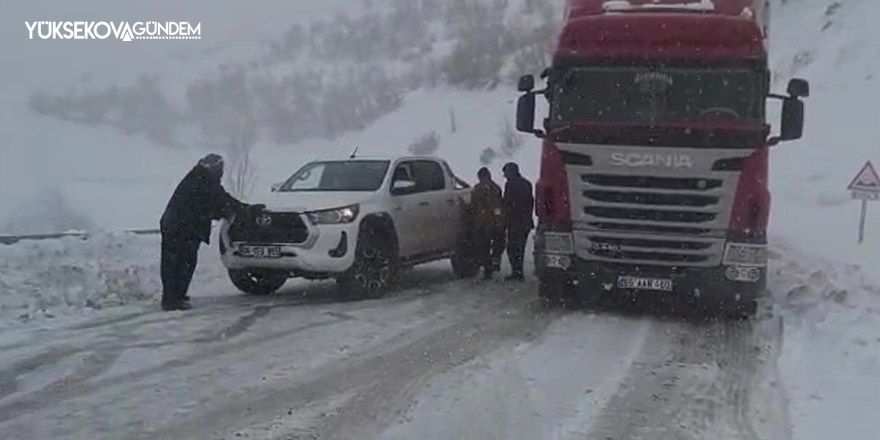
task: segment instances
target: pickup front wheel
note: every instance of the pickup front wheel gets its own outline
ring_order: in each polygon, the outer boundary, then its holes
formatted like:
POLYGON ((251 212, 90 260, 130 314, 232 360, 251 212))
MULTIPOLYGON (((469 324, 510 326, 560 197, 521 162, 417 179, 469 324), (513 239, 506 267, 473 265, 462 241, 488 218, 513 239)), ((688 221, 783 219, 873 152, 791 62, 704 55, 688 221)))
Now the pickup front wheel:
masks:
POLYGON ((337 279, 340 289, 344 295, 349 297, 353 296, 372 299, 381 298, 392 285, 396 275, 395 253, 391 245, 393 242, 381 228, 366 228, 360 232, 355 252, 355 260, 349 271, 337 279))
POLYGON ((257 295, 268 295, 273 293, 280 289, 288 279, 288 275, 282 272, 267 270, 257 270, 243 269, 241 270, 229 270, 228 274, 231 281, 238 289, 248 294, 257 295))

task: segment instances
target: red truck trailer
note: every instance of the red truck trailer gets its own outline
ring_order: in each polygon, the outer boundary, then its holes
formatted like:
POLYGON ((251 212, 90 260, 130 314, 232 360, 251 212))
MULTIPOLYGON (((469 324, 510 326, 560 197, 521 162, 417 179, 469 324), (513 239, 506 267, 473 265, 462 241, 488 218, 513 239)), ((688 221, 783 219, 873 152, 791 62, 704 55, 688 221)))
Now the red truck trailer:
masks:
POLYGON ((771 94, 768 61, 767 0, 568 0, 564 25, 556 43, 551 65, 540 75, 547 87, 537 91, 533 75, 520 77, 516 128, 543 138, 540 177, 536 184, 536 212, 539 222, 535 238, 535 273, 539 280, 539 296, 549 300, 586 300, 614 294, 657 294, 746 315, 755 313, 756 299, 767 287, 767 228, 770 205, 768 186, 768 149, 779 142, 799 139, 803 133, 804 105, 800 98, 809 96, 809 82, 791 78, 785 95, 771 94), (781 123, 776 133, 766 121, 767 98, 782 100, 781 123), (536 95, 544 95, 550 109, 541 129, 535 129, 536 95))

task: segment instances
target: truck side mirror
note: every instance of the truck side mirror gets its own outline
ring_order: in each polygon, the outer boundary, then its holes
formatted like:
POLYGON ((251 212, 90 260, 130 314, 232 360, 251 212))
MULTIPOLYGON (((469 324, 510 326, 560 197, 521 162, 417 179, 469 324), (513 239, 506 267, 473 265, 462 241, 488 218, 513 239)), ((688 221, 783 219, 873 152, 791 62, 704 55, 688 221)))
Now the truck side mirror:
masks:
POLYGON ((534 76, 530 75, 524 75, 519 78, 518 87, 518 91, 523 92, 530 92, 534 89, 535 85, 535 81, 534 76))
POLYGON ((283 184, 283 182, 276 182, 271 185, 271 192, 276 192, 280 189, 283 184))
POLYGON ((534 133, 535 131, 534 125, 536 101, 535 94, 531 93, 527 93, 519 97, 517 104, 516 125, 518 131, 528 133, 534 133))
POLYGON ((804 125, 804 103, 796 97, 785 98, 783 102, 781 121, 781 126, 779 140, 786 141, 799 139, 802 137, 804 125))
POLYGON ((798 78, 794 78, 789 81, 787 88, 787 92, 790 97, 800 98, 803 97, 809 97, 810 89, 809 82, 803 79, 798 78))

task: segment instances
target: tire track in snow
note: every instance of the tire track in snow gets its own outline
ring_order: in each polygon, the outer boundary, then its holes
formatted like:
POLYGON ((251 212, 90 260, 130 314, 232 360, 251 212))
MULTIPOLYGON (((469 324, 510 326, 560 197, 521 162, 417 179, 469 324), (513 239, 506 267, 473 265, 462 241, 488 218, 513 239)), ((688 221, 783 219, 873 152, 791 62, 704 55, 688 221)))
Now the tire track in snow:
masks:
POLYGON ((755 324, 750 321, 739 322, 721 321, 706 323, 658 323, 640 358, 635 362, 617 394, 609 400, 587 438, 609 439, 694 440, 713 438, 759 440, 753 424, 751 403, 753 378, 756 373, 761 354, 756 342, 755 324))
POLYGON ((502 292, 496 287, 493 292, 483 292, 459 305, 461 313, 453 315, 453 320, 444 319, 411 332, 405 332, 366 352, 301 377, 289 386, 246 395, 224 403, 215 409, 149 434, 143 434, 140 438, 233 438, 235 429, 244 429, 287 412, 291 415, 306 410, 311 404, 349 393, 354 393, 337 407, 331 416, 316 421, 313 425, 290 427, 287 436, 272 437, 282 439, 311 438, 372 438, 398 419, 414 404, 417 391, 435 374, 457 366, 508 343, 536 338, 560 314, 544 312, 533 295, 502 292))
POLYGON ((233 305, 235 311, 242 307, 234 307, 243 302, 248 306, 248 313, 220 330, 198 338, 153 342, 136 342, 141 335, 136 332, 146 325, 190 320, 229 312, 229 307, 207 307, 184 313, 167 314, 156 312, 157 318, 128 322, 154 313, 130 314, 83 326, 83 331, 66 335, 65 340, 86 340, 88 345, 81 346, 56 346, 43 353, 17 363, 11 368, 0 371, 0 399, 18 391, 17 378, 23 374, 41 367, 55 364, 73 356, 84 354, 85 363, 73 372, 45 387, 0 406, 0 424, 68 400, 99 392, 103 389, 126 383, 136 383, 148 377, 165 374, 174 369, 187 367, 205 360, 237 351, 247 346, 268 344, 305 331, 356 319, 345 312, 383 308, 398 303, 406 303, 437 292, 430 280, 438 277, 439 271, 429 269, 408 280, 407 284, 414 287, 379 300, 341 302, 334 299, 331 286, 320 286, 317 296, 295 296, 286 294, 257 301, 250 297, 234 297, 237 301, 222 301, 233 305), (97 379, 127 350, 192 344, 209 345, 223 343, 183 358, 175 358, 154 366, 118 376, 97 379), (305 307, 318 307, 316 314, 329 318, 261 335, 258 339, 241 340, 234 343, 228 343, 243 334, 260 319, 276 308, 305 307), (111 329, 98 334, 85 331, 110 325, 111 329), (428 289, 421 289, 427 279, 428 289), (94 349, 97 343, 101 349, 94 349))

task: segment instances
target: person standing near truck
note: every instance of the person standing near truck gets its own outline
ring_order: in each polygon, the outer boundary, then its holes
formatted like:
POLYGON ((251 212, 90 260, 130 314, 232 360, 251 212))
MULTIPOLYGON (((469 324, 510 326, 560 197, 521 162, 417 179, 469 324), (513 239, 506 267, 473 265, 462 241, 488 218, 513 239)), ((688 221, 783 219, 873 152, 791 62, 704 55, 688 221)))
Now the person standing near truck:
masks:
POLYGON ((511 273, 506 280, 524 281, 524 257, 527 240, 531 230, 534 229, 533 214, 534 200, 532 190, 532 184, 522 176, 516 163, 510 162, 505 164, 502 170, 506 180, 503 200, 508 258, 511 266, 511 273))
POLYGON ((478 171, 479 181, 474 187, 471 194, 471 201, 474 220, 474 229, 473 233, 478 263, 484 268, 484 279, 491 279, 494 272, 499 270, 500 258, 504 248, 504 222, 502 203, 502 192, 500 186, 493 181, 489 170, 485 166, 478 171))
POLYGON ((163 288, 161 307, 166 311, 191 309, 191 305, 187 293, 197 263, 198 251, 202 242, 209 244, 212 220, 227 218, 248 208, 265 209, 265 205, 248 205, 234 198, 225 191, 221 184, 224 165, 222 157, 215 154, 209 154, 200 160, 179 183, 168 203, 160 221, 161 239, 161 256, 160 269, 163 288))

